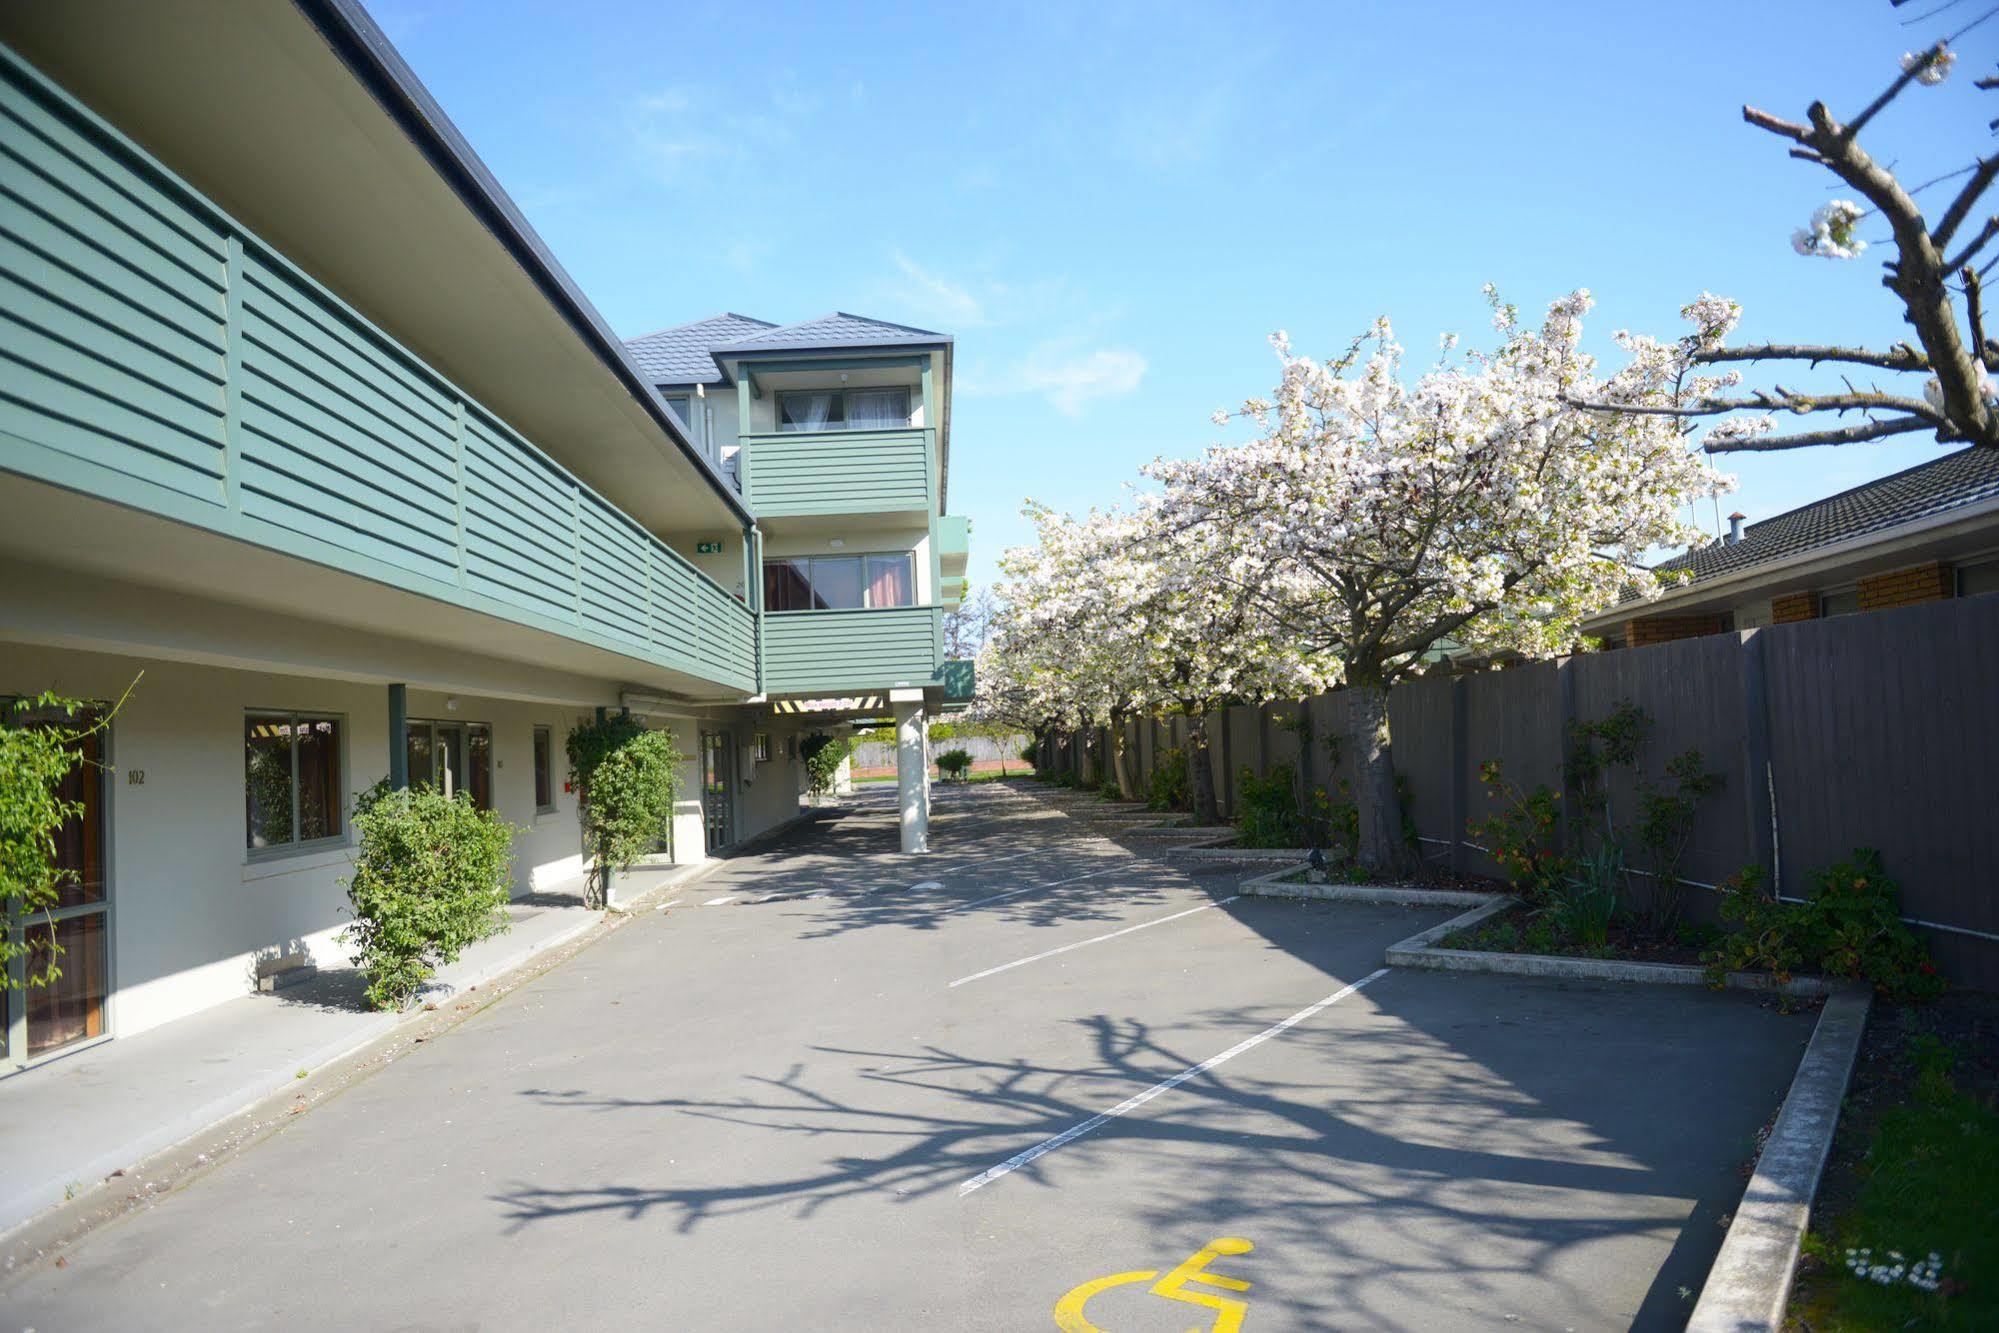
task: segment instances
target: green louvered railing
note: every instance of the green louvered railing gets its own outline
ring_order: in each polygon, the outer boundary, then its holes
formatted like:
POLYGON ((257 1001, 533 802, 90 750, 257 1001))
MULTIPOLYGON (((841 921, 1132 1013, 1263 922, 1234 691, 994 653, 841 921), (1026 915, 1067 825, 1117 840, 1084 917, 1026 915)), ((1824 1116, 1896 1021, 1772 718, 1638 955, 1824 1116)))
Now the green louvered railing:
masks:
POLYGON ((5 48, 0 48, 0 468, 88 493, 408 590, 616 651, 751 695, 758 690, 755 615, 680 556, 5 48))

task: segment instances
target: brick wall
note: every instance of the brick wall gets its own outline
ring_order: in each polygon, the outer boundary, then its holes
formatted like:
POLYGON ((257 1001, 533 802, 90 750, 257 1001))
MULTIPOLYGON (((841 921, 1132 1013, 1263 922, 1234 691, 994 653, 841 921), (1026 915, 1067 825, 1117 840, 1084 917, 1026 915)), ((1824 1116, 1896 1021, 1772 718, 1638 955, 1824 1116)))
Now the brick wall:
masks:
POLYGON ((1629 646, 1637 647, 1724 632, 1721 614, 1698 614, 1694 615, 1660 615, 1635 618, 1627 624, 1629 646))
POLYGON ((1772 623, 1779 624, 1809 620, 1817 617, 1817 599, 1815 594, 1809 591, 1803 591, 1772 598, 1772 623))
POLYGON ((1863 612, 1946 599, 1952 595, 1951 571, 1940 563, 1932 563, 1860 580, 1859 584, 1860 604, 1863 612))

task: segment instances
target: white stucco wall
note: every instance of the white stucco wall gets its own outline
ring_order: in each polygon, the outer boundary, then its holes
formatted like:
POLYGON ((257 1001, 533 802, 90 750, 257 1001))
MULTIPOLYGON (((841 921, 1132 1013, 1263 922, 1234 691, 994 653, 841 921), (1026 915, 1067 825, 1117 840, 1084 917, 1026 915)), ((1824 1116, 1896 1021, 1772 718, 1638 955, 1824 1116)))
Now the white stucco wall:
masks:
MULTIPOLYGON (((346 923, 343 879, 351 869, 351 844, 256 860, 245 849, 243 722, 249 707, 339 712, 345 721, 343 783, 347 802, 388 771, 386 687, 0 643, 0 691, 30 693, 46 689, 81 698, 114 699, 143 668, 143 679, 111 727, 107 815, 112 912, 112 995, 108 1012, 111 1033, 126 1036, 250 991, 258 958, 307 950, 320 965, 345 966, 347 953, 334 937, 346 923)), ((464 696, 452 711, 445 695, 410 691, 410 715, 489 723, 493 729, 495 809, 523 830, 516 842, 516 893, 577 887, 582 865, 574 795, 563 791, 562 739, 579 715, 561 707, 464 696), (552 729, 556 811, 537 816, 533 800, 532 727, 552 729)))

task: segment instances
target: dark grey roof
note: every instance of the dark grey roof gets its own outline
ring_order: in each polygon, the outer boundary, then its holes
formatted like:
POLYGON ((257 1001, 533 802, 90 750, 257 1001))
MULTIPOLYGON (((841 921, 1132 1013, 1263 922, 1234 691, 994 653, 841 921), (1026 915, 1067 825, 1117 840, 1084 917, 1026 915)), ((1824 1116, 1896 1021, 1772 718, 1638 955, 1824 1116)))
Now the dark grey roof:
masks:
POLYGON ((734 342, 717 346, 716 351, 770 351, 915 344, 932 345, 951 343, 951 337, 946 334, 842 312, 836 312, 818 318, 744 335, 734 342))
POLYGON ((730 312, 627 340, 626 351, 656 385, 711 384, 723 382, 725 377, 710 352, 713 348, 778 327, 774 323, 730 312))
POLYGON ((1662 573, 1692 570, 1692 585, 1865 535, 1878 533, 1999 496, 1999 450, 1969 447, 1748 526, 1740 542, 1715 542, 1655 566, 1662 573))

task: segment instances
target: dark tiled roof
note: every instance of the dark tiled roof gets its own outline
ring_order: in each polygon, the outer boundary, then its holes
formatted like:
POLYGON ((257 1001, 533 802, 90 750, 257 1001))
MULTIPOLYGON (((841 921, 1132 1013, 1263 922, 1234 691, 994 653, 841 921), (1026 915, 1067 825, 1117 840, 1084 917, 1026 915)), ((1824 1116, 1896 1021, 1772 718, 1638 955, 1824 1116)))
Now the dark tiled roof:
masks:
POLYGON ((709 349, 779 327, 773 323, 734 313, 727 313, 651 333, 624 343, 629 354, 655 385, 710 384, 723 382, 724 376, 709 349))
POLYGON ((1691 569, 1693 585, 1798 554, 1934 516, 1999 495, 1999 450, 1970 447, 1748 526, 1738 543, 1715 542, 1655 566, 1661 574, 1691 569))
POLYGON ((746 334, 732 343, 719 345, 718 350, 741 351, 796 350, 835 347, 870 347, 901 344, 938 344, 951 342, 950 335, 842 312, 837 312, 815 319, 746 334))

